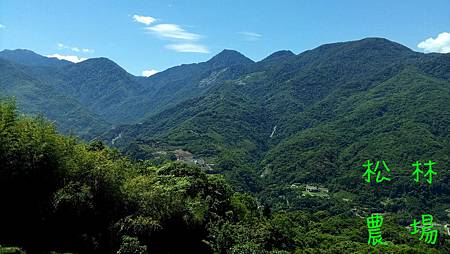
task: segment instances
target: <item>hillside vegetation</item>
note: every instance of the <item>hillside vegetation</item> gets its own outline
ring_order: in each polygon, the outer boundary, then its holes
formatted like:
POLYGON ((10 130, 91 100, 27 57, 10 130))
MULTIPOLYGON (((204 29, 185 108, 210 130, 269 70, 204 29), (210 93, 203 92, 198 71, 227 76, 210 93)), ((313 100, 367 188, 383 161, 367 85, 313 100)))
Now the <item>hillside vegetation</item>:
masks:
MULTIPOLYGON (((224 81, 206 94, 186 101, 149 118, 141 124, 120 126, 103 137, 107 142, 121 135, 113 144, 135 159, 165 160, 160 155, 162 150, 170 154, 177 149, 184 149, 205 160, 212 168, 225 175, 238 190, 256 192, 260 199, 278 209, 304 209, 304 197, 289 186, 312 184, 326 187, 337 204, 342 203, 342 191, 352 207, 363 207, 379 211, 411 213, 415 215, 424 210, 437 214, 446 223, 449 219, 445 210, 450 208, 450 174, 448 170, 450 145, 450 85, 449 72, 450 58, 448 54, 435 54, 427 55, 414 52, 402 45, 378 38, 371 38, 358 41, 325 45, 295 56, 281 52, 274 62, 270 58, 246 67, 245 72, 236 78, 224 81), (366 183, 363 178, 363 163, 367 160, 378 161, 385 160, 393 171, 394 180, 388 184, 375 185, 366 183), (422 186, 413 181, 411 164, 415 161, 436 161, 439 172, 431 186, 422 186)), ((318 200, 317 206, 321 207, 323 200, 318 200)))
POLYGON ((312 213, 299 211, 272 213, 267 206, 261 206, 251 195, 234 192, 221 176, 205 174, 200 168, 180 163, 171 163, 160 166, 153 166, 147 161, 133 163, 98 141, 88 144, 57 134, 53 126, 41 118, 29 118, 18 115, 13 103, 0 103, 0 200, 3 205, 0 211, 0 241, 3 246, 20 246, 16 247, 0 247, 1 253, 20 253, 24 250, 30 253, 45 253, 49 251, 83 253, 332 253, 346 253, 350 248, 353 253, 381 252, 386 253, 447 253, 450 249, 450 239, 440 237, 440 244, 434 248, 421 243, 410 235, 405 228, 398 225, 394 216, 385 222, 383 235, 390 245, 373 248, 366 244, 367 231, 364 219, 346 214, 330 216, 330 211, 322 210, 312 213))
POLYGON ((1 209, 0 252, 26 251, 32 253, 60 252, 93 253, 449 253, 449 235, 443 225, 450 224, 450 54, 421 54, 384 38, 368 38, 360 40, 323 45, 296 55, 286 50, 277 52, 256 63, 236 51, 225 50, 206 62, 177 66, 147 78, 133 76, 107 58, 94 58, 76 64, 44 57, 27 50, 0 51, 0 131, 0 200, 6 209, 1 209), (436 245, 426 245, 406 228, 423 214, 431 214, 440 233, 436 245), (365 219, 373 213, 383 214, 385 221, 382 228, 383 239, 389 245, 373 247, 367 244, 368 232, 365 219), (391 172, 382 171, 392 180, 379 183, 365 181, 363 164, 368 160, 386 163, 391 172), (422 174, 420 183, 415 181, 413 173, 416 162, 435 161, 433 181, 429 184, 422 174), (12 96, 18 106, 9 101, 12 96))

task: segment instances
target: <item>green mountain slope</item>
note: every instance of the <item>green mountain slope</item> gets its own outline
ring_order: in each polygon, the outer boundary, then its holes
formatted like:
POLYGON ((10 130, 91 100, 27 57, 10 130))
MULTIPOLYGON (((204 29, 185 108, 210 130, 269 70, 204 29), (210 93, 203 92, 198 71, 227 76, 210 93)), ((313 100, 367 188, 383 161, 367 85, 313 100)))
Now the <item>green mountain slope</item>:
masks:
POLYGON ((206 62, 177 66, 156 74, 148 78, 140 79, 143 88, 138 95, 130 98, 124 102, 122 110, 124 117, 129 117, 131 121, 142 120, 153 115, 176 105, 189 99, 198 97, 202 95, 218 85, 221 81, 230 79, 240 74, 241 70, 246 66, 250 65, 254 62, 238 52, 231 50, 224 50, 206 62))
MULTIPOLYGON (((50 90, 57 92, 57 96, 52 93, 34 93, 34 98, 41 100, 53 100, 59 103, 59 111, 70 111, 70 108, 64 106, 65 101, 61 101, 61 96, 80 105, 83 109, 93 116, 97 116, 90 120, 92 125, 74 125, 71 119, 78 114, 69 115, 58 113, 58 126, 64 131, 74 130, 76 134, 81 134, 90 133, 89 137, 95 137, 115 125, 136 123, 145 118, 184 101, 201 95, 217 84, 219 80, 229 79, 239 73, 241 66, 246 66, 254 62, 234 50, 225 50, 208 61, 203 63, 183 65, 171 68, 148 78, 136 77, 128 73, 114 62, 106 58, 94 58, 75 64, 69 62, 41 56, 31 51, 25 50, 5 50, 0 53, 0 58, 17 65, 22 71, 21 75, 13 75, 8 68, 2 66, 2 71, 9 76, 8 80, 4 79, 1 84, 10 86, 15 92, 4 90, 4 96, 18 96, 25 104, 30 105, 34 102, 28 100, 28 96, 21 94, 20 83, 24 81, 22 76, 26 75, 49 87, 50 90), (94 122, 105 122, 105 126, 100 126, 94 122)), ((48 110, 33 106, 25 112, 38 111, 52 119, 56 116, 50 115, 48 110)), ((80 121, 84 121, 82 117, 87 113, 80 114, 80 121)))
POLYGON ((37 75, 30 74, 29 69, 23 65, 19 65, 0 59, 0 97, 4 99, 7 98, 15 98, 18 106, 22 112, 34 115, 43 115, 48 119, 55 122, 59 129, 67 133, 72 133, 86 139, 92 138, 107 130, 110 125, 98 115, 90 111, 82 104, 76 100, 57 91, 51 84, 47 83, 48 78, 43 79, 37 75))
POLYGON ((404 209, 435 209, 440 211, 442 205, 448 206, 449 185, 450 175, 448 170, 450 145, 449 135, 450 117, 450 82, 422 74, 416 67, 407 67, 398 74, 363 93, 350 96, 335 106, 335 116, 328 121, 298 132, 285 139, 267 154, 261 164, 265 171, 264 177, 268 184, 283 183, 291 184, 296 183, 304 184, 309 183, 324 184, 334 187, 335 191, 342 190, 352 192, 360 204, 375 201, 367 198, 374 185, 367 185, 362 176, 364 172, 363 163, 367 160, 386 160, 393 171, 394 181, 388 188, 380 192, 379 198, 394 198, 398 206, 404 209), (425 189, 423 196, 416 197, 422 201, 421 205, 404 203, 405 198, 422 188, 413 181, 412 172, 414 168, 410 165, 417 160, 422 161, 432 160, 438 162, 439 174, 429 191, 425 189))
POLYGON ((76 64, 65 67, 61 70, 62 80, 55 87, 62 93, 75 99, 92 111, 114 124, 127 123, 122 104, 129 98, 137 95, 142 89, 141 85, 134 76, 128 73, 118 65, 112 61, 106 58, 92 58, 76 64))
MULTIPOLYGON (((448 180, 449 122, 450 107, 449 102, 448 56, 436 54, 427 55, 414 52, 399 44, 377 37, 357 41, 325 45, 293 57, 289 54, 280 64, 263 61, 244 67, 240 75, 230 80, 225 80, 202 96, 185 102, 151 117, 141 124, 121 126, 103 137, 136 158, 160 160, 163 152, 173 153, 177 149, 183 149, 193 153, 192 157, 207 161, 205 168, 223 172, 239 188, 260 193, 260 198, 279 208, 302 209, 305 201, 291 185, 319 184, 331 189, 333 194, 327 206, 341 205, 343 196, 334 194, 345 192, 346 199, 355 201, 346 208, 357 205, 393 211, 398 208, 387 205, 383 207, 378 203, 388 198, 404 203, 419 187, 411 179, 411 164, 416 160, 436 160, 441 166, 440 178, 421 196, 413 197, 413 201, 402 206, 402 210, 429 208, 445 218, 444 210, 448 208, 448 180), (362 177, 362 163, 367 160, 386 160, 396 169, 394 174, 397 180, 385 191, 374 197, 362 177), (432 199, 421 206, 416 206, 415 202, 422 202, 427 198, 432 199)), ((313 206, 324 205, 321 200, 313 206)))

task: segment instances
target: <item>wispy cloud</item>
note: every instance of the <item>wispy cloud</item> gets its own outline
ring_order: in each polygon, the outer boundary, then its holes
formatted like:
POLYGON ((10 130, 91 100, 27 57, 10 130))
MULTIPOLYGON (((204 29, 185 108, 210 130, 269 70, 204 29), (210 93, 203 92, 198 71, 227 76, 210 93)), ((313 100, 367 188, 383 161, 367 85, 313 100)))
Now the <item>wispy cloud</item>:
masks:
POLYGON ((137 14, 133 15, 133 18, 135 22, 136 22, 142 23, 148 26, 149 25, 155 22, 156 20, 156 18, 149 16, 144 16, 136 15, 137 14))
POLYGON ((59 50, 66 49, 76 52, 91 53, 95 52, 94 51, 93 49, 86 48, 82 48, 71 46, 66 45, 61 43, 58 43, 57 46, 59 50))
POLYGON ((88 59, 89 58, 80 57, 73 55, 67 55, 53 54, 51 55, 46 55, 46 57, 55 58, 62 60, 66 60, 74 63, 78 63, 88 59))
POLYGON ((192 33, 185 30, 179 26, 175 24, 160 24, 145 28, 152 32, 156 35, 162 38, 175 39, 193 41, 199 40, 202 37, 198 34, 192 33))
POLYGON ((431 37, 419 43, 417 47, 423 49, 423 51, 427 53, 431 52, 442 53, 450 53, 450 33, 446 32, 442 32, 435 38, 431 37))
POLYGON ((239 32, 240 35, 246 40, 250 41, 254 41, 259 40, 262 36, 261 34, 253 32, 247 32, 249 31, 245 32, 245 31, 243 32, 239 32))
POLYGON ((207 47, 203 45, 197 44, 187 43, 184 43, 180 44, 169 44, 164 46, 168 49, 170 49, 179 52, 183 52, 202 53, 209 53, 209 51, 207 47))
POLYGON ((151 76, 157 73, 158 73, 158 71, 153 69, 148 69, 150 70, 146 70, 142 71, 142 76, 147 77, 151 76))
POLYGON ((151 23, 157 22, 157 19, 152 17, 144 17, 146 18, 151 18, 147 20, 143 20, 143 16, 134 15, 133 19, 138 22, 143 23, 148 26, 144 28, 150 33, 160 39, 172 41, 172 43, 165 45, 165 48, 179 52, 207 53, 209 53, 208 47, 197 42, 203 38, 202 35, 188 31, 179 25, 175 24, 167 23, 155 24, 150 26, 151 23), (140 20, 139 22, 138 17, 140 20))
POLYGON ((84 48, 83 47, 82 52, 87 53, 92 53, 95 51, 92 49, 84 48))

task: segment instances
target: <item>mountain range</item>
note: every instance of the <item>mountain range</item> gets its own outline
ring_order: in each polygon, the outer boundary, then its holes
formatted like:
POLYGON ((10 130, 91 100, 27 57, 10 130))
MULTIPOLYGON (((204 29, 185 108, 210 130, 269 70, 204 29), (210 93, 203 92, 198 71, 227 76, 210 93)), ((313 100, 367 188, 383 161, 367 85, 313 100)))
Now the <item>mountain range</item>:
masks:
POLYGON ((305 204, 298 191, 291 186, 310 184, 324 186, 334 193, 332 200, 353 200, 361 204, 374 206, 382 199, 384 210, 396 210, 404 202, 403 210, 414 205, 403 198, 423 187, 411 181, 410 163, 417 160, 435 160, 441 165, 439 175, 428 192, 416 198, 419 202, 429 198, 435 203, 424 202, 419 207, 432 209, 436 214, 445 217, 444 208, 448 209, 450 172, 444 167, 450 163, 450 54, 426 54, 415 52, 400 44, 381 38, 368 38, 360 40, 328 44, 297 54, 285 50, 276 52, 260 61, 255 62, 236 51, 225 50, 204 63, 179 65, 146 78, 133 76, 111 60, 104 58, 89 59, 77 64, 42 56, 27 50, 7 50, 0 52, 0 97, 15 97, 20 110, 30 114, 41 114, 55 123, 62 132, 75 134, 87 140, 98 139, 117 147, 124 153, 137 160, 148 159, 156 162, 177 159, 201 164, 208 172, 224 174, 238 190, 258 193, 261 201, 285 209, 297 209, 305 204), (367 185, 362 177, 363 162, 370 159, 388 161, 396 182, 375 197, 370 195, 371 185, 367 185))
POLYGON ((28 50, 3 50, 0 54, 2 77, 0 88, 3 96, 16 97, 20 109, 27 113, 41 113, 50 120, 54 120, 61 130, 66 133, 70 132, 87 139, 93 138, 113 127, 122 124, 136 123, 147 116, 173 106, 182 101, 200 95, 210 89, 216 79, 227 77, 222 73, 230 67, 248 64, 254 62, 235 51, 225 50, 205 63, 183 65, 171 68, 149 78, 137 77, 128 73, 114 62, 106 58, 94 58, 76 64, 63 60, 45 57, 28 50))

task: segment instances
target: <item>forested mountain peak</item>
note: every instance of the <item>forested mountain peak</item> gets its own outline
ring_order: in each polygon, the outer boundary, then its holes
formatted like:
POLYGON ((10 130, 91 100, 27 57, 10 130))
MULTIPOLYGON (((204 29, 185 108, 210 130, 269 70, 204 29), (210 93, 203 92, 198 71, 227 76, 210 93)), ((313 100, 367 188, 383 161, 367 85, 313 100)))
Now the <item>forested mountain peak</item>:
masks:
POLYGON ((254 61, 248 58, 239 52, 234 50, 226 49, 225 49, 209 60, 208 59, 207 63, 213 66, 218 68, 222 67, 226 67, 236 65, 241 65, 250 64, 254 62, 254 61))
POLYGON ((410 53, 414 52, 407 47, 398 43, 391 41, 385 38, 369 37, 358 40, 342 42, 338 42, 334 43, 324 44, 312 50, 316 51, 321 52, 333 51, 337 49, 346 50, 346 52, 353 51, 359 51, 372 50, 385 51, 396 52, 400 54, 410 53))
POLYGON ((70 68, 74 69, 78 69, 83 71, 87 70, 91 70, 107 72, 115 72, 128 73, 123 68, 113 61, 107 58, 103 57, 98 57, 100 58, 91 58, 84 61, 78 63, 74 65, 70 66, 70 68))
MULTIPOLYGON (((101 57, 99 58, 92 58, 64 68, 65 76, 71 79, 71 86, 78 87, 103 87, 100 89, 108 89, 108 90, 101 92, 105 94, 111 93, 119 87, 125 87, 129 89, 135 89, 139 87, 134 76, 130 74, 116 63, 107 58, 101 57)), ((88 96, 92 91, 86 89, 81 96, 88 96)))
POLYGON ((276 61, 277 61, 292 57, 296 56, 295 55, 292 51, 288 50, 279 50, 281 51, 277 51, 271 54, 259 62, 276 61))
POLYGON ((20 49, 10 50, 6 49, 0 52, 0 58, 22 65, 33 66, 59 67, 73 64, 71 62, 64 60, 60 60, 56 58, 51 58, 40 55, 30 50, 24 49, 20 49))
POLYGON ((369 37, 358 40, 352 41, 347 42, 347 43, 364 47, 382 48, 406 52, 411 52, 412 50, 405 46, 401 44, 382 37, 369 37))
POLYGON ((391 60, 398 62, 398 61, 402 61, 406 58, 415 58, 423 54, 415 52, 403 45, 383 38, 367 38, 359 40, 326 44, 320 46, 314 49, 306 51, 298 55, 300 58, 311 55, 315 58, 325 61, 329 61, 331 60, 338 61, 355 60, 355 58, 370 58, 371 61, 377 61, 381 60, 387 62, 391 60))

